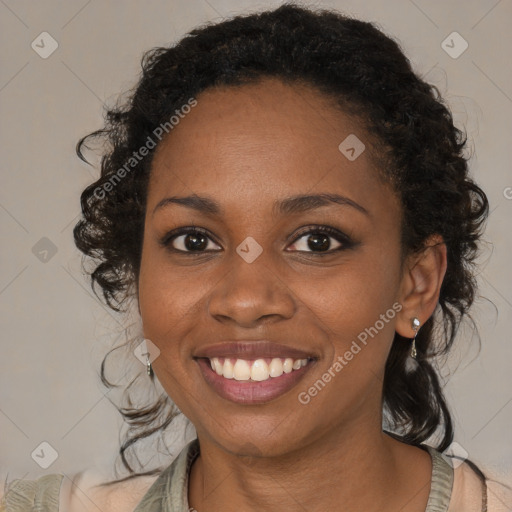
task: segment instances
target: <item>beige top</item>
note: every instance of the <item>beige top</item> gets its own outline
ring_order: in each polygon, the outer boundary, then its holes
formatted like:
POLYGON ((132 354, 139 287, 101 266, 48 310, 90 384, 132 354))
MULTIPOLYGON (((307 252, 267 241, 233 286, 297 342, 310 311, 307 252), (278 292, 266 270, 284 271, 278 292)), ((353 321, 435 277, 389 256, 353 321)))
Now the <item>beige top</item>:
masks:
MULTIPOLYGON (((63 475, 55 474, 46 475, 36 480, 13 480, 6 491, 4 507, 0 506, 0 511, 15 512, 43 511, 48 512, 83 512, 97 509, 108 512, 190 512, 188 501, 188 482, 189 472, 193 462, 199 453, 199 445, 196 439, 187 445, 170 465, 156 477, 141 477, 111 486, 97 488, 81 474, 72 481, 63 475)), ((493 481, 483 482, 466 462, 454 468, 450 458, 442 454, 430 446, 421 445, 432 456, 432 473, 430 494, 425 512, 512 512, 512 488, 493 481)))

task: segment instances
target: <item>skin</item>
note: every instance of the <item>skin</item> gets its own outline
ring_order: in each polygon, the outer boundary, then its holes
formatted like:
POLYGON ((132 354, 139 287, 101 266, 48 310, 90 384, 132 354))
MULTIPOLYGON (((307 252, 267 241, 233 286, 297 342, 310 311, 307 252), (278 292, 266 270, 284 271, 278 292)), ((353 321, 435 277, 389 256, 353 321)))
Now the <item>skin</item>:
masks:
MULTIPOLYGON (((392 188, 379 178, 371 158, 370 139, 359 122, 337 109, 328 97, 305 85, 287 85, 276 79, 264 79, 258 84, 210 89, 197 96, 197 105, 157 148, 150 177, 138 292, 145 337, 157 345, 161 353, 152 366, 165 391, 196 427, 202 453, 192 467, 189 485, 189 505, 200 512, 283 509, 297 511, 337 510, 342 502, 346 510, 424 512, 430 491, 431 459, 426 451, 398 442, 382 432, 381 398, 385 364, 395 332, 412 339, 411 318, 418 317, 423 325, 435 309, 446 267, 446 247, 439 238, 430 239, 424 252, 403 258, 400 245, 401 206, 392 188), (240 405, 219 397, 206 383, 192 354, 202 347, 232 339, 267 339, 311 352, 318 358, 303 380, 289 392, 266 404, 240 405), (353 340, 397 302, 403 307, 306 406, 298 402, 297 394, 313 385, 350 347, 353 340), (331 204, 307 211, 276 215, 272 203, 297 194, 338 193, 363 207, 367 213, 348 205, 331 204), (172 229, 196 225, 211 233, 205 253, 173 251, 159 243, 172 229), (307 245, 308 235, 298 234, 300 227, 331 226, 348 236, 355 244, 342 246, 330 237, 329 255, 321 256, 307 245), (222 215, 206 214, 174 203, 153 211, 159 202, 170 196, 188 196, 192 194, 211 197, 222 207, 222 215), (337 147, 352 132, 368 147, 355 161, 349 161, 337 147), (252 264, 241 258, 235 250, 250 235, 264 249, 252 264)), ((185 235, 173 240, 174 247, 186 251, 185 235)))

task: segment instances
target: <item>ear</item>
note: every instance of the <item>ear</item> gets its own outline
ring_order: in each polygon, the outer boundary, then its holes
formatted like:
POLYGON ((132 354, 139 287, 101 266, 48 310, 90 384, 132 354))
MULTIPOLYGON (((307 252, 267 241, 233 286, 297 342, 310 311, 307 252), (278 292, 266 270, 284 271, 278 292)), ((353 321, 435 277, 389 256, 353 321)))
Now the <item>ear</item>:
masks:
POLYGON ((447 269, 447 250, 443 238, 439 235, 433 235, 426 242, 422 250, 409 256, 404 263, 404 267, 400 289, 399 303, 403 306, 397 317, 395 328, 396 332, 403 337, 410 338, 414 337, 414 331, 412 327, 412 318, 417 317, 420 321, 420 328, 432 315, 438 302, 441 286, 447 269))

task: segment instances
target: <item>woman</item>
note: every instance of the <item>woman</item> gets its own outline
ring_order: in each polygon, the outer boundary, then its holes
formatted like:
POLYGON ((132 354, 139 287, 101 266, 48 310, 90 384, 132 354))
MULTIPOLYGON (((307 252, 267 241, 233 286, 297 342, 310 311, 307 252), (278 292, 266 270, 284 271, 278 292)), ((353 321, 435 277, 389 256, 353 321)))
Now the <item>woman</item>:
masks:
POLYGON ((277 9, 198 28, 172 48, 158 48, 145 55, 142 77, 127 105, 110 111, 105 129, 94 133, 112 144, 102 160, 102 176, 82 193, 83 218, 74 229, 77 247, 97 262, 91 277, 114 310, 137 304, 146 342, 140 350, 140 340, 130 346, 145 357, 148 382, 156 377, 166 394, 150 407, 120 408, 131 428, 120 454, 132 477, 97 487, 83 482, 75 487, 56 474, 31 482, 16 481, 7 493, 7 510, 26 510, 35 503, 49 510, 112 510, 159 511, 340 510, 394 512, 510 510, 508 488, 489 481, 470 460, 454 467, 441 454, 453 441, 452 421, 433 363, 435 355, 447 352, 475 294, 473 263, 489 205, 483 191, 469 178, 463 136, 434 88, 416 76, 397 44, 370 24, 333 13, 286 5, 277 9), (197 438, 187 445, 171 465, 157 475, 138 476, 125 455, 136 442, 168 427, 180 410, 196 428, 197 438))

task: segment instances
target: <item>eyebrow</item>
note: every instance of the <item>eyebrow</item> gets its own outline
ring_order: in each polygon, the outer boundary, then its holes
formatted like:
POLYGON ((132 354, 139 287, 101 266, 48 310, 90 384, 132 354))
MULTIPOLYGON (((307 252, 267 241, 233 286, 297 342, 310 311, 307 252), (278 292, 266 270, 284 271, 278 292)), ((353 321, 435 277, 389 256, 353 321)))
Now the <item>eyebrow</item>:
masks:
MULTIPOLYGON (((311 195, 299 195, 275 201, 273 205, 273 215, 282 215, 299 213, 334 204, 351 207, 368 216, 370 215, 367 209, 349 198, 336 194, 323 193, 311 195)), ((155 207, 152 214, 153 215, 159 210, 171 204, 177 204, 197 211, 210 216, 222 216, 224 213, 222 207, 210 197, 194 195, 182 197, 173 196, 162 199, 155 207)))

